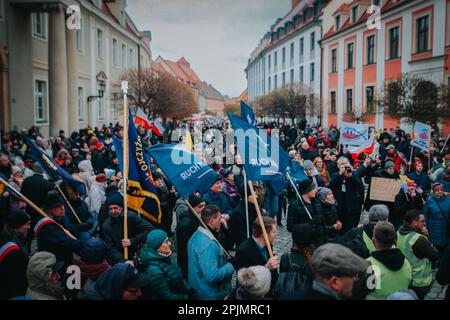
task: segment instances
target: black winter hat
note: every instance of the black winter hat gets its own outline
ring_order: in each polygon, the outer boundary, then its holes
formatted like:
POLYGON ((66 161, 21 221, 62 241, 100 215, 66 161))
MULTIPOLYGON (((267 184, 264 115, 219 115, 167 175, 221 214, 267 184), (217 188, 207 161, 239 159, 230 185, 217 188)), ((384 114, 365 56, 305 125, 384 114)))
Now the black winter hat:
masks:
POLYGON ((46 196, 45 202, 44 203, 44 207, 46 210, 58 207, 59 206, 65 204, 65 201, 60 194, 56 191, 49 191, 46 196))
POLYGON ((32 221, 30 217, 25 211, 21 210, 12 210, 9 214, 7 218, 7 225, 13 229, 16 229, 24 225, 30 221, 32 221))
POLYGON ((309 224, 297 224, 293 227, 292 234, 292 238, 293 242, 297 244, 305 247, 315 243, 315 234, 313 226, 309 224))
POLYGON ((205 201, 202 198, 195 195, 190 195, 188 200, 190 205, 193 207, 194 207, 203 202, 205 201))
POLYGON ((124 200, 122 195, 117 191, 112 191, 107 197, 107 206, 116 205, 122 207, 124 206, 124 200))
POLYGON ((162 178, 162 175, 159 173, 155 171, 152 171, 152 175, 153 181, 155 181, 162 178))
POLYGON ((103 240, 93 237, 86 241, 82 247, 79 254, 82 261, 91 264, 96 264, 100 263, 104 261, 106 256, 106 246, 103 240))
POLYGON ((300 181, 298 184, 298 188, 301 195, 307 194, 308 192, 312 191, 315 187, 315 186, 312 180, 308 179, 307 179, 300 181))

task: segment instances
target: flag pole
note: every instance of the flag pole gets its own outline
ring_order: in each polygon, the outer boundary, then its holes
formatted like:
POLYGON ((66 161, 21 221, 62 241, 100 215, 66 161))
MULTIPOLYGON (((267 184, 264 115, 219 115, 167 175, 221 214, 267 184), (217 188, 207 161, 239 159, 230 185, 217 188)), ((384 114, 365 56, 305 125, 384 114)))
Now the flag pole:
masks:
MULTIPOLYGON (((206 225, 203 221, 198 213, 196 212, 195 211, 187 199, 185 201, 189 208, 191 212, 199 221, 202 226, 208 231, 209 231, 208 227, 206 225)), ((231 259, 231 257, 229 254, 216 238, 213 235, 213 237, 217 242, 220 247, 228 259, 231 259)))
POLYGON ((309 211, 305 205, 301 196, 293 180, 288 172, 286 172, 287 177, 289 178, 290 182, 294 189, 298 198, 301 202, 307 213, 310 219, 312 220, 312 217, 309 211))
POLYGON ((56 187, 59 192, 64 199, 67 204, 69 207, 72 213, 80 225, 82 223, 79 217, 73 207, 70 203, 68 199, 62 190, 59 185, 56 185, 56 187))
POLYGON ((254 198, 255 202, 255 206, 258 218, 263 234, 264 238, 267 248, 270 257, 273 257, 273 253, 272 250, 266 230, 264 224, 260 210, 258 202, 256 196, 253 186, 251 179, 250 181, 249 179, 248 184, 251 194, 254 198))
MULTIPOLYGON (((129 129, 129 114, 127 97, 128 89, 128 82, 123 80, 122 85, 122 89, 124 97, 124 119, 123 142, 123 169, 124 203, 124 239, 128 239, 128 225, 127 221, 128 215, 128 194, 127 196, 128 188, 129 166, 129 143, 128 139, 129 129)), ((124 258, 128 261, 128 247, 124 247, 124 258)))
POLYGON ((245 200, 244 198, 245 206, 246 217, 247 233, 247 238, 250 238, 250 234, 249 227, 250 229, 249 222, 249 218, 248 205, 248 201, 247 182, 247 177, 246 173, 245 168, 243 168, 244 184, 244 192, 245 200))
POLYGON ((444 150, 449 140, 450 136, 450 134, 449 134, 443 147, 440 151, 441 154, 444 150))
POLYGON ((408 172, 410 172, 411 168, 413 154, 414 148, 415 147, 411 145, 411 149, 409 163, 408 172))

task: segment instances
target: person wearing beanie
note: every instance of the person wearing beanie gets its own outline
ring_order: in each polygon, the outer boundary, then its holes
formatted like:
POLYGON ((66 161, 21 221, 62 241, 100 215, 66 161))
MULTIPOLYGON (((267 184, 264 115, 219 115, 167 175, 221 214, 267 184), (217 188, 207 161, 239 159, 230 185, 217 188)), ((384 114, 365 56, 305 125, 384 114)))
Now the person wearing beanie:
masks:
POLYGON ((251 266, 251 267, 239 269, 237 275, 237 286, 235 290, 231 295, 230 300, 260 300, 264 299, 270 291, 271 287, 271 273, 266 267, 262 266, 251 266))
POLYGON ((240 200, 240 196, 238 190, 238 186, 235 184, 234 175, 231 167, 226 169, 225 168, 221 169, 220 173, 222 177, 222 190, 228 194, 234 202, 234 207, 238 204, 240 200))
POLYGON ((424 172, 424 166, 422 161, 417 159, 414 163, 414 167, 415 171, 407 175, 408 178, 414 181, 417 185, 419 187, 423 190, 426 195, 430 194, 431 188, 431 181, 429 175, 424 172))
POLYGON ((308 223, 314 226, 316 235, 315 240, 317 246, 327 242, 326 229, 323 211, 320 202, 316 199, 317 189, 312 180, 308 179, 298 182, 298 190, 301 196, 301 200, 297 198, 291 202, 288 208, 287 221, 287 230, 291 232, 296 224, 301 224, 308 223))
POLYGON ((148 290, 144 291, 143 298, 149 300, 186 300, 194 298, 192 290, 184 279, 181 269, 170 256, 172 253, 171 248, 172 244, 166 232, 160 229, 155 229, 148 233, 146 239, 146 243, 139 255, 139 261, 149 278, 149 283, 148 290))
POLYGON ((79 254, 79 259, 75 259, 73 264, 79 266, 81 271, 81 283, 83 287, 87 281, 91 281, 94 285, 98 278, 102 273, 110 268, 109 264, 106 260, 106 245, 104 241, 98 238, 93 237, 86 241, 79 254))
POLYGON ((7 218, 6 224, 0 234, 0 300, 4 300, 19 296, 23 296, 25 294, 27 287, 26 272, 28 260, 28 253, 26 240, 27 234, 30 228, 30 224, 31 218, 24 210, 15 210, 10 212, 7 218))
POLYGON ((109 216, 102 225, 102 229, 106 248, 107 260, 112 266, 119 262, 124 262, 131 261, 139 246, 145 242, 145 238, 148 232, 154 229, 153 225, 149 223, 136 213, 128 210, 127 224, 128 226, 128 238, 124 239, 124 216, 123 211, 124 201, 119 192, 115 191, 109 194, 106 202, 109 212, 109 216), (124 248, 128 246, 128 261, 124 256, 124 248))
POLYGON ((357 283, 357 278, 366 273, 369 264, 363 259, 352 253, 352 251, 338 244, 329 243, 321 246, 314 251, 311 262, 311 266, 314 278, 312 287, 302 288, 294 292, 287 293, 281 296, 279 300, 343 300, 351 298, 353 294, 354 288, 357 283))
POLYGON ((323 179, 319 173, 311 160, 305 160, 303 164, 304 173, 305 173, 309 180, 313 181, 314 184, 316 188, 321 187, 325 187, 325 183, 323 179))
MULTIPOLYGON (((370 199, 368 196, 365 204, 366 208, 370 208, 374 205, 378 204, 382 204, 387 206, 389 210, 389 221, 393 224, 396 229, 401 225, 403 216, 400 216, 401 212, 395 209, 394 202, 375 200, 370 199)), ((387 160, 384 164, 384 169, 379 169, 374 172, 372 176, 379 178, 395 180, 400 180, 399 170, 397 172, 395 163, 391 160, 387 160)), ((369 196, 371 193, 371 185, 369 182, 369 187, 367 193, 369 196)))
POLYGON ((321 205, 324 216, 325 223, 326 227, 326 231, 329 242, 333 242, 338 238, 338 233, 342 228, 342 224, 338 218, 337 213, 337 204, 331 189, 324 187, 318 187, 317 198, 321 205))
MULTIPOLYGON (((176 242, 177 262, 183 273, 184 278, 187 280, 188 276, 188 260, 187 245, 189 240, 199 227, 199 221, 193 214, 183 199, 179 199, 176 204, 175 209, 177 222, 176 227, 176 242)), ((206 205, 203 199, 194 194, 189 196, 188 201, 196 213, 200 215, 206 205)))
POLYGON ((290 252, 283 254, 280 260, 280 272, 278 281, 275 287, 276 295, 280 296, 289 292, 295 291, 302 288, 308 288, 312 286, 313 280, 311 265, 313 253, 316 248, 315 243, 315 235, 314 228, 309 224, 298 224, 294 226, 292 233, 292 247, 290 252), (297 287, 296 285, 301 286, 303 287, 297 287))
POLYGON ((401 290, 406 290, 412 285, 412 270, 410 264, 400 250, 395 248, 397 241, 397 237, 395 229, 393 225, 386 221, 379 221, 375 227, 372 240, 376 249, 367 260, 374 267, 373 270, 375 277, 372 290, 374 289, 367 297, 367 299, 385 299, 391 294, 401 290))

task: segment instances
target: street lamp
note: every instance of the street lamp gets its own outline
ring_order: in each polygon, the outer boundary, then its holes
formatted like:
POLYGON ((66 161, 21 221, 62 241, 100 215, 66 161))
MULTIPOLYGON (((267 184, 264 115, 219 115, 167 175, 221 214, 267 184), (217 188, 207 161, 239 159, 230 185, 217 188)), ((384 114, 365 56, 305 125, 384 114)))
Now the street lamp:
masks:
POLYGON ((105 83, 100 83, 99 86, 98 95, 96 96, 89 96, 87 99, 88 103, 89 103, 95 99, 98 98, 103 98, 106 87, 105 83))

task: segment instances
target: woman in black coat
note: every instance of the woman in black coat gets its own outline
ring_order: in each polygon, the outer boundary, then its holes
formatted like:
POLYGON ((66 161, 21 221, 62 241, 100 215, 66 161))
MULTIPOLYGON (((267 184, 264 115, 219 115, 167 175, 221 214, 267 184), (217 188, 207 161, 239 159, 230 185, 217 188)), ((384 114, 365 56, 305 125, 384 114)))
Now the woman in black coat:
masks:
POLYGON ((411 185, 412 186, 408 186, 406 191, 402 188, 396 196, 394 203, 394 207, 395 213, 399 220, 403 222, 406 212, 412 209, 422 211, 424 203, 423 193, 419 192, 419 191, 415 186, 411 185))
POLYGON ((321 204, 324 217, 324 221, 326 226, 326 230, 327 236, 329 242, 334 242, 338 238, 338 234, 342 227, 342 223, 338 220, 337 209, 337 203, 334 198, 334 196, 331 190, 327 188, 319 188, 318 190, 317 197, 321 204))

